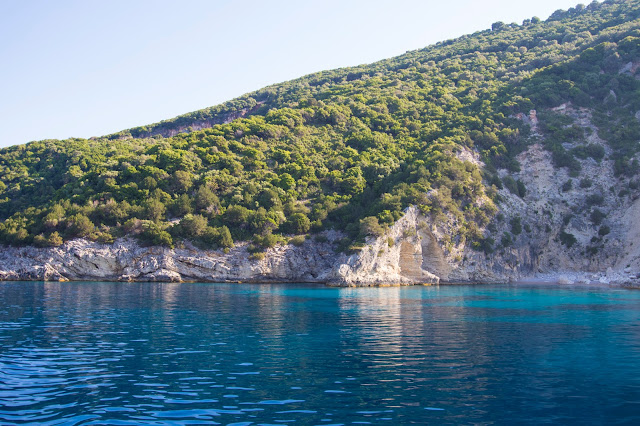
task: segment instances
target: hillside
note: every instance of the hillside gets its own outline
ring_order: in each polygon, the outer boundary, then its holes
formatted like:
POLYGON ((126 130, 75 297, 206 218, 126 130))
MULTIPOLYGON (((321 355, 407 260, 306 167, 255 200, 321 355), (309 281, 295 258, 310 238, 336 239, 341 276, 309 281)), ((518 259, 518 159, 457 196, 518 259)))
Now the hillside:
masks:
MULTIPOLYGON (((80 238, 107 246, 120 238, 135 236, 142 246, 233 252, 242 248, 248 262, 268 262, 278 248, 330 251, 325 264, 344 262, 340 278, 358 269, 354 283, 385 269, 377 281, 496 280, 562 271, 614 273, 635 279, 639 261, 630 232, 640 216, 638 152, 640 145, 640 0, 607 1, 556 12, 544 22, 535 17, 520 24, 495 23, 492 28, 369 65, 321 72, 259 90, 226 103, 162 122, 95 139, 46 140, 0 150, 0 243, 11 246, 68 247, 65 242, 80 238)), ((279 275, 268 268, 252 277, 279 275)), ((323 277, 320 265, 309 277, 323 277)), ((113 278, 123 275, 114 268, 113 278)))

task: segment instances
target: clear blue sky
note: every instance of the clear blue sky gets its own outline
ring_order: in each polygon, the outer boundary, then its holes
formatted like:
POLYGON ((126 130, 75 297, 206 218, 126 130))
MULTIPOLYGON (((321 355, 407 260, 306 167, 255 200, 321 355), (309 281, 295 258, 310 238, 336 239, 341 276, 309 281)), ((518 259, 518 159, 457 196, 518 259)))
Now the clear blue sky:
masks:
POLYGON ((306 1, 262 0, 229 1, 224 0, 0 0, 0 147, 41 139, 98 136, 141 125, 148 124, 213 105, 265 86, 322 70, 373 62, 465 34, 488 28, 495 21, 518 22, 536 15, 545 20, 555 9, 574 7, 578 0, 437 0, 353 0, 310 0, 306 1))

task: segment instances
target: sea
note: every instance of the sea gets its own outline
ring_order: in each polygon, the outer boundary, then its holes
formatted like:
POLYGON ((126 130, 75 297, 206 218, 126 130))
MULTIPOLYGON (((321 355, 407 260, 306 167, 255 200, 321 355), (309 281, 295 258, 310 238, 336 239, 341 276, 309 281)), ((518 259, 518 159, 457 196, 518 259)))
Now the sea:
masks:
POLYGON ((47 282, 0 282, 0 425, 274 425, 537 424, 640 424, 640 291, 555 285, 464 285, 358 288, 333 288, 310 284, 47 282))

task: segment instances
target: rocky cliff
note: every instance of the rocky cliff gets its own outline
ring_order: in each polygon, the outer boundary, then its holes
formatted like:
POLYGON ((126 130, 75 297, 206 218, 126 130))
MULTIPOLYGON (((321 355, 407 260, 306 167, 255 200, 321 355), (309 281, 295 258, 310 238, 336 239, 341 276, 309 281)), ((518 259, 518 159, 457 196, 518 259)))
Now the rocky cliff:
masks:
POLYGON ((163 281, 178 282, 182 281, 303 282, 317 282, 344 286, 399 285, 475 282, 481 283, 537 281, 567 283, 593 283, 635 286, 640 285, 640 251, 638 229, 634 227, 640 217, 640 200, 636 200, 630 206, 615 213, 620 222, 602 255, 592 258, 580 255, 576 249, 568 250, 550 235, 538 229, 554 219, 548 215, 537 215, 530 205, 514 203, 513 210, 534 223, 535 231, 517 238, 512 246, 488 255, 463 247, 444 248, 441 231, 431 226, 428 219, 413 207, 382 237, 371 239, 359 253, 350 255, 336 253, 334 243, 339 237, 338 233, 328 232, 326 243, 308 239, 302 246, 287 245, 269 249, 262 260, 251 260, 246 244, 240 244, 228 252, 203 250, 190 246, 178 249, 143 247, 132 239, 121 239, 111 246, 80 239, 69 242, 57 248, 4 248, 0 254, 0 280, 36 280, 163 281))
MULTIPOLYGON (((585 158, 580 160, 580 174, 571 176, 566 168, 555 168, 551 153, 543 148, 544 136, 538 132, 538 117, 523 117, 532 127, 531 144, 518 157, 521 170, 516 173, 498 170, 500 178, 520 181, 526 190, 526 195, 506 188, 496 189, 498 213, 482 232, 492 243, 489 249, 474 248, 461 233, 455 217, 432 219, 413 207, 407 208, 402 218, 377 238, 370 237, 362 249, 354 254, 338 253, 336 244, 343 236, 335 231, 325 231, 321 238, 309 238, 301 245, 281 245, 267 250, 260 260, 251 257, 246 243, 241 243, 226 252, 203 250, 186 243, 182 248, 144 247, 132 239, 121 239, 110 245, 78 239, 55 248, 5 247, 0 253, 0 280, 63 280, 174 281, 288 281, 320 282, 336 285, 428 284, 450 282, 494 282, 533 281, 593 283, 640 286, 640 184, 634 177, 616 176, 610 148, 598 135, 598 129, 592 124, 591 111, 564 104, 553 112, 571 117, 577 125, 588 130, 587 144, 601 147, 605 154, 601 159, 585 158)), ((457 155, 459 159, 484 167, 476 153, 463 148, 457 155)), ((570 143, 564 143, 566 149, 576 148, 570 143)))
POLYGON ((231 281, 254 282, 282 281, 289 282, 321 282, 333 285, 372 285, 397 284, 438 283, 439 277, 424 268, 423 244, 419 237, 402 238, 407 229, 415 229, 418 220, 416 210, 412 208, 389 232, 391 237, 374 239, 358 254, 349 256, 335 251, 335 243, 341 235, 331 231, 324 234, 326 241, 307 240, 301 245, 278 246, 267 250, 264 257, 259 260, 252 259, 246 245, 242 243, 227 252, 202 250, 190 245, 183 248, 142 247, 133 239, 121 239, 112 244, 102 244, 80 239, 68 242, 58 248, 4 248, 0 254, 0 280, 53 280, 58 281, 77 280, 136 281, 231 281), (390 247, 389 238, 399 243, 390 247))

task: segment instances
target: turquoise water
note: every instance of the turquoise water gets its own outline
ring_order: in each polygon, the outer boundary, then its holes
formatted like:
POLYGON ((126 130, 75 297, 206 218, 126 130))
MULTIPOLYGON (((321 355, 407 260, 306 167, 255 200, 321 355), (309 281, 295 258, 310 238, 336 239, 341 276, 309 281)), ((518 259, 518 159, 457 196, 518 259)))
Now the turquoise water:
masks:
POLYGON ((428 423, 525 424, 558 423, 619 424, 640 422, 640 291, 498 286, 459 286, 341 289, 307 285, 111 283, 32 283, 0 282, 0 424, 200 424, 258 425, 263 424, 424 424, 428 423))

